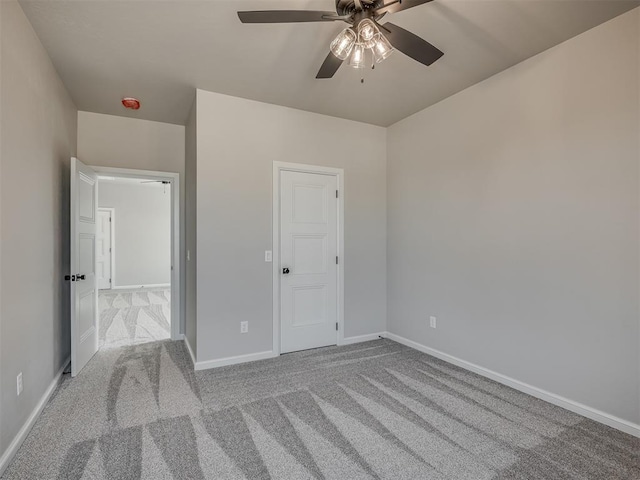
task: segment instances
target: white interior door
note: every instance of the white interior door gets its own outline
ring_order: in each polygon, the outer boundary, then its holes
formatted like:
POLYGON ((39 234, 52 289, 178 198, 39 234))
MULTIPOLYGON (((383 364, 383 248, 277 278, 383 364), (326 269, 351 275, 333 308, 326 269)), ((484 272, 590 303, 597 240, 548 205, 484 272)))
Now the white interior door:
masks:
POLYGON ((98 289, 112 289, 112 273, 111 268, 112 262, 111 258, 112 252, 112 244, 111 246, 113 220, 111 210, 106 210, 100 209, 98 212, 97 237, 96 270, 98 281, 98 289))
POLYGON ((71 270, 71 359, 72 376, 76 376, 98 350, 97 297, 98 290, 96 270, 97 202, 98 198, 97 176, 94 170, 72 157, 71 168, 70 222, 71 226, 70 242, 71 246, 70 264, 71 270))
POLYGON ((338 296, 338 281, 337 254, 338 250, 337 179, 336 175, 328 175, 287 171, 280 171, 280 245, 281 353, 337 344, 338 296))

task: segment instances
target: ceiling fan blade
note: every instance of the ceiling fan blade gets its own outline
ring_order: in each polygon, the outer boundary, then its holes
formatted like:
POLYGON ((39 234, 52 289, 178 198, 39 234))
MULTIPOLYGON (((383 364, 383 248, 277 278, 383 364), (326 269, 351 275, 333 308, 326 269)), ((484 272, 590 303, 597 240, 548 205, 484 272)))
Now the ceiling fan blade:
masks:
POLYGON ((389 2, 384 3, 392 3, 387 6, 382 6, 375 11, 376 14, 389 13, 395 13, 415 7, 432 1, 434 0, 403 0, 399 2, 394 1, 393 3, 389 2))
POLYGON ((325 79, 332 78, 344 61, 336 57, 331 51, 329 53, 319 70, 316 77, 318 79, 325 79))
POLYGON ((284 10, 274 10, 270 11, 245 11, 237 12, 238 16, 242 23, 284 23, 307 22, 317 22, 343 20, 335 12, 327 11, 284 10))
POLYGON ((444 53, 434 46, 416 35, 392 23, 386 23, 380 26, 385 30, 384 35, 394 48, 417 61, 425 65, 430 65, 440 58, 444 53))

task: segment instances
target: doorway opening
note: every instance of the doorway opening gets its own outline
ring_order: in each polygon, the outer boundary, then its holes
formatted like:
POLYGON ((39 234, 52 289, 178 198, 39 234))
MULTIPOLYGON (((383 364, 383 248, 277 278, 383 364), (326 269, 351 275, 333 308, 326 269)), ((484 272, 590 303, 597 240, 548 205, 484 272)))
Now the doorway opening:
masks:
POLYGON ((98 285, 99 348, 106 349, 163 340, 172 338, 171 326, 178 318, 172 318, 171 298, 172 256, 172 186, 170 180, 153 178, 123 176, 117 173, 103 174, 98 171, 98 208, 96 242, 96 273, 98 285))
MULTIPOLYGON (((122 333, 114 346, 121 346, 155 340, 149 332, 163 321, 157 313, 166 311, 165 320, 169 325, 170 339, 180 340, 182 301, 180 281, 181 264, 180 259, 181 246, 180 235, 180 178, 178 173, 158 172, 118 168, 89 166, 72 156, 70 183, 70 272, 64 279, 70 281, 71 361, 71 373, 74 378, 96 353, 100 346, 101 314, 99 304, 99 289, 113 293, 119 286, 122 303, 116 302, 117 296, 103 299, 103 303, 115 311, 103 314, 102 319, 105 344, 108 339, 107 335, 109 315, 116 316, 115 310, 124 310, 131 317, 122 321, 115 327, 122 333), (101 204, 105 209, 101 216, 103 226, 99 225, 99 201, 98 188, 100 181, 117 181, 139 183, 146 182, 160 184, 169 206, 169 282, 161 284, 149 283, 145 280, 129 280, 129 284, 118 283, 123 271, 131 273, 141 269, 141 252, 131 255, 122 269, 118 262, 123 250, 119 248, 117 223, 121 225, 126 208, 122 206, 101 204), (168 300, 166 308, 154 306, 146 316, 146 320, 155 321, 154 328, 146 321, 146 332, 140 329, 138 317, 132 318, 135 312, 139 312, 141 307, 161 303, 162 297, 168 300), (149 287, 168 287, 170 294, 157 295, 153 303, 149 294, 149 287), (112 244, 109 248, 98 245, 98 239, 112 244), (134 290, 143 290, 143 295, 134 296, 134 290), (128 328, 127 320, 134 320, 128 328), (98 272, 100 258, 102 271, 98 272), (127 330, 128 338, 123 334, 127 330)), ((144 220, 139 219, 128 228, 136 233, 131 237, 138 243, 150 226, 140 227, 144 220)), ((147 249, 153 252, 160 233, 145 242, 147 249)), ((151 265, 160 264, 160 258, 167 253, 155 257, 151 265)), ((128 200, 128 205, 140 203, 138 198, 128 200)), ((149 211, 144 219, 155 215, 149 211)))

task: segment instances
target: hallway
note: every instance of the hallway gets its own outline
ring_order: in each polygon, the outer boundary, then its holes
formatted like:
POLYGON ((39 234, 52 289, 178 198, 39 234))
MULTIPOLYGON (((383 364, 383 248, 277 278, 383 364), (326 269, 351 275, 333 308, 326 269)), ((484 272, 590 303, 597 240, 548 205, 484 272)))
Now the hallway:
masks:
POLYGON ((170 339, 170 317, 171 313, 170 288, 162 288, 126 290, 104 290, 99 292, 100 329, 99 338, 100 349, 108 349, 170 339))

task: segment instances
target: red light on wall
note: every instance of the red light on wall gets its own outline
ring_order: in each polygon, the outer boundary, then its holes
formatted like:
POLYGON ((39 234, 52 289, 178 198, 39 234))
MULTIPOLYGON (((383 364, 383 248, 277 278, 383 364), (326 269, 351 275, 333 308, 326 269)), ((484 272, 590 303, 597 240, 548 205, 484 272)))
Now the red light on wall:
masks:
POLYGON ((126 97, 122 99, 122 103, 124 107, 129 109, 138 110, 140 107, 140 101, 135 98, 131 97, 126 97))

